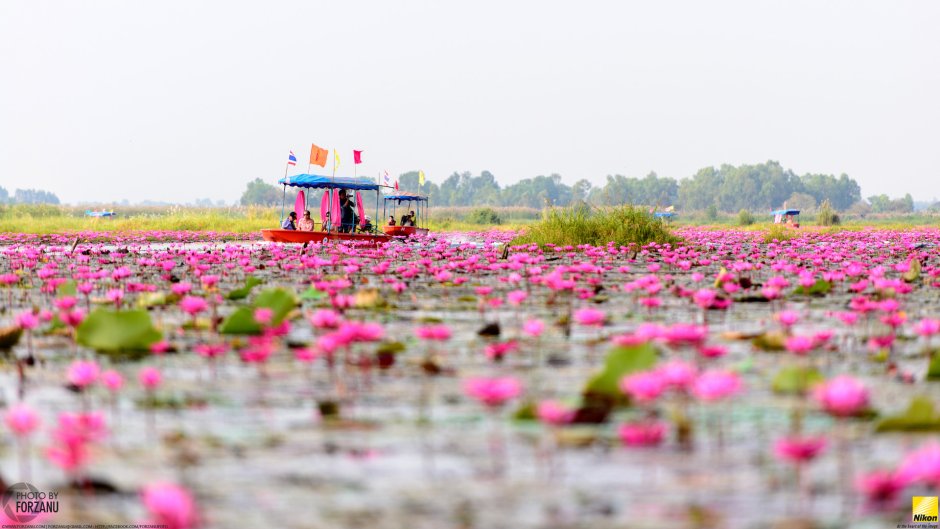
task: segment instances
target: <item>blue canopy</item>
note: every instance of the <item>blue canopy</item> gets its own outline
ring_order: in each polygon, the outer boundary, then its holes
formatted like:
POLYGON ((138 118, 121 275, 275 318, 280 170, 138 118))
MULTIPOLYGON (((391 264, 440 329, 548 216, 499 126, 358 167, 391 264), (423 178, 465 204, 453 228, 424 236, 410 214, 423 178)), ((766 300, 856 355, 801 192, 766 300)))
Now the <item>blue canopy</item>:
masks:
POLYGON ((772 211, 771 214, 774 215, 798 215, 800 214, 800 210, 788 209, 784 209, 786 210, 780 210, 772 211))
POLYGON ((653 214, 655 218, 672 218, 676 216, 676 213, 672 212, 654 212, 653 214))
POLYGON ((370 179, 364 178, 333 177, 307 174, 299 174, 280 179, 277 183, 293 187, 325 189, 332 189, 336 188, 341 189, 364 190, 377 190, 381 187, 370 179))
POLYGON ((396 200, 400 202, 403 201, 428 201, 428 197, 426 196, 407 194, 398 194, 396 195, 388 195, 383 198, 386 200, 396 200))

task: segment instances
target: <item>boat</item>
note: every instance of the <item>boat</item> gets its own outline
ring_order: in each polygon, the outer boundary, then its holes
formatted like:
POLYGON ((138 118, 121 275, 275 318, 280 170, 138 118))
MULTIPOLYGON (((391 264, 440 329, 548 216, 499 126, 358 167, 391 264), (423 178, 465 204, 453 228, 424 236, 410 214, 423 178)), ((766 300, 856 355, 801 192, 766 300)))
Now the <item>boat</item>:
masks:
POLYGON ((800 210, 790 209, 782 209, 770 212, 774 219, 774 224, 790 226, 796 228, 800 228, 799 219, 800 210))
POLYGON ((421 228, 419 225, 427 226, 428 200, 428 196, 406 193, 399 193, 384 196, 383 213, 383 219, 387 219, 389 215, 388 210, 389 205, 393 206, 391 215, 395 215, 397 209, 403 202, 407 204, 403 211, 412 211, 411 207, 414 203, 414 209, 417 219, 415 219, 413 226, 404 226, 398 225, 392 226, 386 225, 382 226, 383 233, 393 237, 410 237, 416 235, 427 235, 429 231, 427 227, 421 228))
POLYGON ((275 229, 264 229, 260 232, 264 240, 272 242, 305 244, 332 241, 342 241, 373 245, 381 244, 391 240, 391 236, 379 232, 365 213, 360 191, 374 191, 376 195, 376 218, 378 213, 378 202, 380 186, 370 179, 362 178, 346 178, 307 174, 301 174, 283 177, 277 182, 283 186, 285 198, 287 187, 302 189, 294 205, 299 218, 307 207, 307 194, 300 194, 313 189, 324 190, 320 203, 320 224, 314 223, 314 231, 275 229), (358 222, 354 225, 346 227, 349 231, 339 229, 326 219, 331 218, 342 218, 339 195, 342 190, 354 191, 358 222))
POLYGON ((90 210, 86 210, 85 215, 91 217, 95 218, 112 217, 116 216, 116 214, 113 210, 111 211, 101 210, 103 211, 90 210))

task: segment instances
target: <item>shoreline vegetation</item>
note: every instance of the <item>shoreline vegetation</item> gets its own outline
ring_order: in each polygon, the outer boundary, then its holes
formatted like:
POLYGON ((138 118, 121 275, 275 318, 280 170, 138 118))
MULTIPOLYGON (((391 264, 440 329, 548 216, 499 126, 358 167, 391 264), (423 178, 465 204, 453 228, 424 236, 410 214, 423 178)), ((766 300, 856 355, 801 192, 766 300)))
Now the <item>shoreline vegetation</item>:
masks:
MULTIPOLYGON (((87 231, 104 232, 167 231, 208 231, 247 234, 279 225, 281 207, 243 206, 219 207, 175 206, 114 206, 115 218, 93 218, 85 216, 86 207, 63 205, 35 205, 17 204, 0 206, 0 233, 63 234, 87 231)), ((596 229, 614 234, 614 226, 600 228, 607 222, 615 223, 630 218, 649 218, 646 206, 585 206, 594 213, 577 212, 579 208, 547 208, 543 210, 525 207, 431 207, 428 227, 433 231, 479 231, 495 229, 507 231, 525 230, 529 234, 522 237, 545 237, 546 230, 596 229)), ((801 216, 802 231, 856 231, 868 228, 887 229, 907 229, 921 227, 940 227, 940 214, 928 212, 856 215, 841 213, 840 225, 824 227, 811 211, 801 216)), ((769 212, 750 212, 754 222, 744 225, 739 224, 739 214, 710 215, 707 211, 679 211, 676 218, 663 224, 670 229, 689 227, 732 229, 747 231, 769 231, 772 225, 769 212)), ((568 234, 556 238, 555 244, 563 244, 568 234)), ((533 239, 523 239, 527 242, 537 242, 533 239)))

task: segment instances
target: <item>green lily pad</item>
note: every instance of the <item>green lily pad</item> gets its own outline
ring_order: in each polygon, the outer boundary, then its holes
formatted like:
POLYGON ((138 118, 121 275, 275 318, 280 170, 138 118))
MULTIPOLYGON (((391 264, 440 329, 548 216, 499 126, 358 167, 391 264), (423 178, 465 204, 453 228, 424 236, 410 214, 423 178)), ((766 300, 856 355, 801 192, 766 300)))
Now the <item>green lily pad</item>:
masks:
POLYGON ((809 287, 809 288, 801 286, 794 289, 794 294, 800 295, 819 296, 823 296, 831 291, 833 287, 832 283, 823 279, 818 279, 815 284, 809 287))
POLYGON ((915 259, 911 261, 909 270, 903 273, 902 276, 903 281, 910 283, 914 282, 920 278, 922 268, 919 260, 915 259))
POLYGON ((915 396, 906 411, 901 414, 887 417, 878 422, 876 426, 876 432, 925 432, 940 431, 940 417, 935 408, 933 401, 924 396, 915 396))
POLYGON ((779 394, 802 395, 806 393, 810 387, 823 381, 824 377, 819 371, 813 368, 794 366, 788 366, 780 370, 774 377, 772 381, 772 388, 774 392, 779 394))
POLYGON ((781 351, 785 350, 785 334, 779 331, 768 331, 752 339, 752 345, 758 349, 765 351, 781 351))
POLYGON ((87 318, 76 328, 76 341, 80 344, 94 349, 99 352, 134 358, 138 355, 128 353, 143 352, 148 352, 150 346, 161 339, 162 335, 153 325, 149 314, 143 310, 116 311, 108 309, 96 309, 90 313, 87 318))
POLYGON ((164 292, 146 292, 140 294, 136 301, 136 306, 142 309, 152 307, 163 306, 168 303, 167 296, 164 292))
POLYGON ((314 301, 322 299, 328 296, 326 293, 317 289, 313 287, 310 287, 300 295, 300 299, 306 301, 314 301))
POLYGON ((264 282, 263 281, 253 276, 246 277, 244 286, 234 289, 227 294, 226 298, 230 300, 238 300, 246 298, 254 287, 264 282))
POLYGON ((76 296, 77 292, 77 284, 75 280, 68 280, 58 286, 57 291, 57 295, 61 297, 68 296, 76 296))
POLYGON ((933 357, 929 364, 928 371, 926 376, 927 380, 933 381, 940 380, 940 352, 933 352, 933 357))
POLYGON ((616 347, 608 353, 603 370, 590 379, 584 389, 583 394, 600 395, 619 401, 623 396, 619 386, 620 380, 626 375, 632 373, 649 369, 655 365, 657 360, 657 350, 649 343, 628 347, 616 347))
POLYGON ((376 350, 376 354, 397 354, 405 351, 406 349, 405 344, 399 341, 392 341, 388 342, 384 342, 379 345, 376 350))
POLYGON ((226 318, 219 329, 221 334, 260 334, 262 330, 261 326, 254 320, 254 311, 259 308, 268 308, 273 311, 272 320, 272 325, 279 325, 297 305, 297 301, 293 293, 283 288, 276 288, 263 291, 255 299, 250 307, 240 307, 226 318))

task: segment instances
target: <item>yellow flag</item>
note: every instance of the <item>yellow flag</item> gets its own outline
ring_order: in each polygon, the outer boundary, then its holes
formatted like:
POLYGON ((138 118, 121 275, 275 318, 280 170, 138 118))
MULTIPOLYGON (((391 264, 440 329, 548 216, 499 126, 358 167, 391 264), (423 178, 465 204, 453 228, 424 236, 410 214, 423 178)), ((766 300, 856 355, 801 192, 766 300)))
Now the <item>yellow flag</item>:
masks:
POLYGON ((334 151, 334 173, 336 170, 340 165, 340 159, 338 155, 338 153, 335 148, 334 151))
POLYGON ((418 180, 419 186, 423 186, 425 182, 425 175, 423 171, 419 171, 419 178, 418 180))

